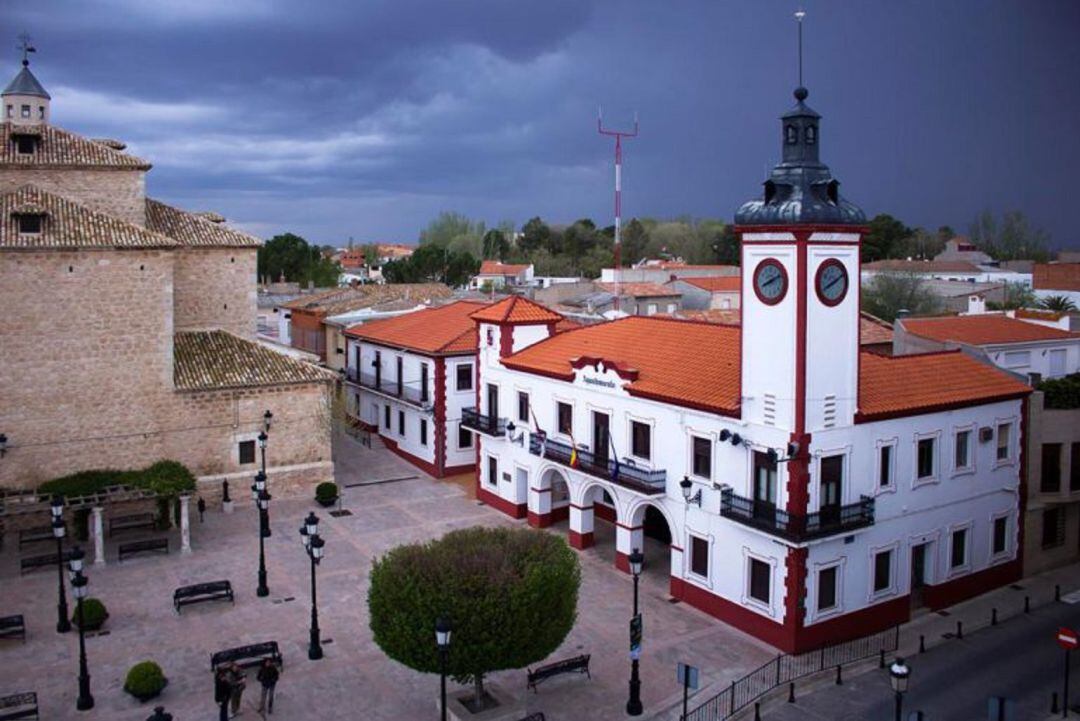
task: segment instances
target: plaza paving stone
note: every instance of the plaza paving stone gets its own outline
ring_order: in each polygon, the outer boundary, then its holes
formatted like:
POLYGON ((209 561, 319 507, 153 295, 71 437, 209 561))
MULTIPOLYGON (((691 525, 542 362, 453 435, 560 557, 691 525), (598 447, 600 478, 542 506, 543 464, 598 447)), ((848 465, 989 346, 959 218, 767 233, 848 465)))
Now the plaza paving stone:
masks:
MULTIPOLYGON (((272 719, 434 719, 439 677, 416 672, 387 658, 373 642, 368 625, 366 598, 371 560, 398 544, 435 538, 451 530, 475 525, 524 526, 473 499, 469 478, 433 480, 379 446, 369 450, 348 437, 335 443, 339 483, 350 484, 411 476, 415 479, 346 488, 343 504, 353 515, 333 518, 309 500, 274 500, 270 513, 273 532, 266 548, 270 597, 256 598, 257 515, 250 503, 238 503, 233 515, 211 509, 201 525, 192 511, 192 555, 180 555, 178 533, 171 531, 169 556, 141 556, 117 564, 114 543, 109 541, 107 567, 87 564, 91 595, 102 598, 109 610, 108 634, 86 639, 96 708, 77 713, 77 633, 56 634, 56 573, 46 570, 20 577, 14 538, 0 554, 0 615, 23 613, 29 630, 26 643, 0 640, 0 694, 36 690, 44 719, 143 721, 159 702, 179 721, 216 718, 208 659, 215 650, 271 639, 279 641, 286 661, 272 719), (300 523, 310 510, 318 511, 327 554, 318 570, 319 615, 326 658, 308 661, 309 563, 298 538, 300 523), (146 658, 160 662, 170 683, 158 700, 142 705, 121 690, 128 667, 146 658), (174 612, 170 596, 176 586, 228 577, 237 593, 235 607, 221 601, 185 607, 181 616, 174 612)), ((614 535, 610 525, 597 523, 597 546, 581 553, 582 579, 577 623, 552 660, 583 653, 592 654, 592 681, 572 674, 543 683, 536 694, 525 689, 525 670, 498 672, 488 678, 511 695, 521 715, 542 710, 550 720, 623 718, 629 672, 626 631, 632 603, 632 579, 614 568, 614 535)), ((703 670, 701 698, 770 658, 772 648, 683 604, 668 602, 665 548, 649 544, 640 598, 645 620, 645 647, 641 667, 646 718, 669 715, 682 696, 674 678, 677 661, 691 662, 703 670)), ((250 671, 242 718, 256 718, 257 685, 250 671)), ((51 545, 43 544, 22 554, 49 552, 51 545)), ((550 531, 565 535, 565 522, 550 531)))

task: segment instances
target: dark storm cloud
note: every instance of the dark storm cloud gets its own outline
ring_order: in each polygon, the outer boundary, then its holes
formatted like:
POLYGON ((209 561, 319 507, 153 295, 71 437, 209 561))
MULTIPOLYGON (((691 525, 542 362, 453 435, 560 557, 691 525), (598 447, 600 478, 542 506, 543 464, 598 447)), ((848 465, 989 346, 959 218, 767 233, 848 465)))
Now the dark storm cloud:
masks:
MULTIPOLYGON (((54 121, 81 133, 119 137, 156 164, 149 181, 151 192, 191 208, 214 207, 257 233, 294 230, 320 242, 379 238, 409 240, 438 211, 451 208, 492 222, 505 218, 522 222, 536 213, 557 222, 587 216, 610 222, 610 145, 595 135, 596 104, 603 103, 607 121, 625 125, 638 110, 643 134, 627 144, 624 205, 628 214, 729 216, 754 192, 779 151, 776 116, 790 105, 795 78, 793 2, 503 0, 286 1, 9 0, 0 7, 0 28, 32 32, 40 49, 33 68, 54 97, 54 121)), ((952 224, 962 231, 979 209, 1021 209, 1064 245, 1074 244, 1065 190, 1080 159, 1079 7, 1073 2, 822 2, 807 3, 806 67, 811 106, 823 114, 823 153, 851 197, 870 213, 891 212, 913 225, 952 224)))

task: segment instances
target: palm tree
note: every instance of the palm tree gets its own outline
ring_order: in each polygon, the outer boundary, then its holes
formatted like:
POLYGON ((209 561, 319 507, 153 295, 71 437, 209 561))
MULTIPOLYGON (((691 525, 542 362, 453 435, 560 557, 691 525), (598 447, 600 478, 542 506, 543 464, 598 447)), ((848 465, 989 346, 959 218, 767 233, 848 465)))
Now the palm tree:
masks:
POLYGON ((1042 298, 1039 304, 1041 308, 1052 311, 1061 312, 1068 312, 1077 311, 1077 307, 1074 301, 1066 295, 1052 295, 1042 298))

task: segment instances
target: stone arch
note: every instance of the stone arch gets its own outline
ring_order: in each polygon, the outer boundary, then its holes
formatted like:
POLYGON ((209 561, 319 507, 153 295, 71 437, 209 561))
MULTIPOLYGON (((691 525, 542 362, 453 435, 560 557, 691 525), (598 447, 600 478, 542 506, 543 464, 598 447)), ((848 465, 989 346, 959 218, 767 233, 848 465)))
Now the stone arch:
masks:
POLYGON ((529 489, 528 500, 528 524, 542 529, 567 518, 574 484, 570 476, 566 471, 555 465, 547 465, 541 468, 537 476, 536 485, 529 489))

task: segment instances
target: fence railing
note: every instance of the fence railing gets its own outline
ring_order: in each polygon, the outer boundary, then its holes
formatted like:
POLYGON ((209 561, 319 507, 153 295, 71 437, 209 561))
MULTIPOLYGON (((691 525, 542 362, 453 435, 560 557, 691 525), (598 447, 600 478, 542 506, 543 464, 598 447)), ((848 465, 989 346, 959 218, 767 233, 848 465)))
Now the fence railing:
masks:
POLYGON ((530 436, 530 452, 568 467, 575 468, 596 477, 647 495, 657 495, 665 492, 666 484, 666 470, 646 469, 632 465, 625 460, 618 462, 607 456, 599 456, 587 450, 576 449, 576 459, 571 463, 575 449, 569 444, 549 438, 545 440, 537 433, 530 436))
POLYGON ((348 379, 364 388, 420 406, 425 407, 432 405, 432 394, 429 388, 424 387, 421 381, 398 382, 397 378, 391 379, 373 373, 359 372, 354 368, 347 368, 346 375, 348 379))
POLYGON ((790 514, 773 504, 737 495, 732 489, 726 488, 722 490, 721 515, 743 524, 795 542, 802 542, 831 535, 848 532, 874 524, 874 501, 872 497, 862 496, 858 502, 843 506, 827 507, 819 511, 802 516, 790 514))
POLYGON ((461 426, 473 430, 492 436, 503 436, 506 432, 506 428, 507 420, 504 418, 482 414, 475 408, 466 408, 462 410, 461 426))
POLYGON ((722 691, 687 713, 681 721, 723 721, 753 703, 772 690, 787 683, 821 671, 898 650, 899 626, 892 629, 796 655, 782 654, 732 683, 722 691))

